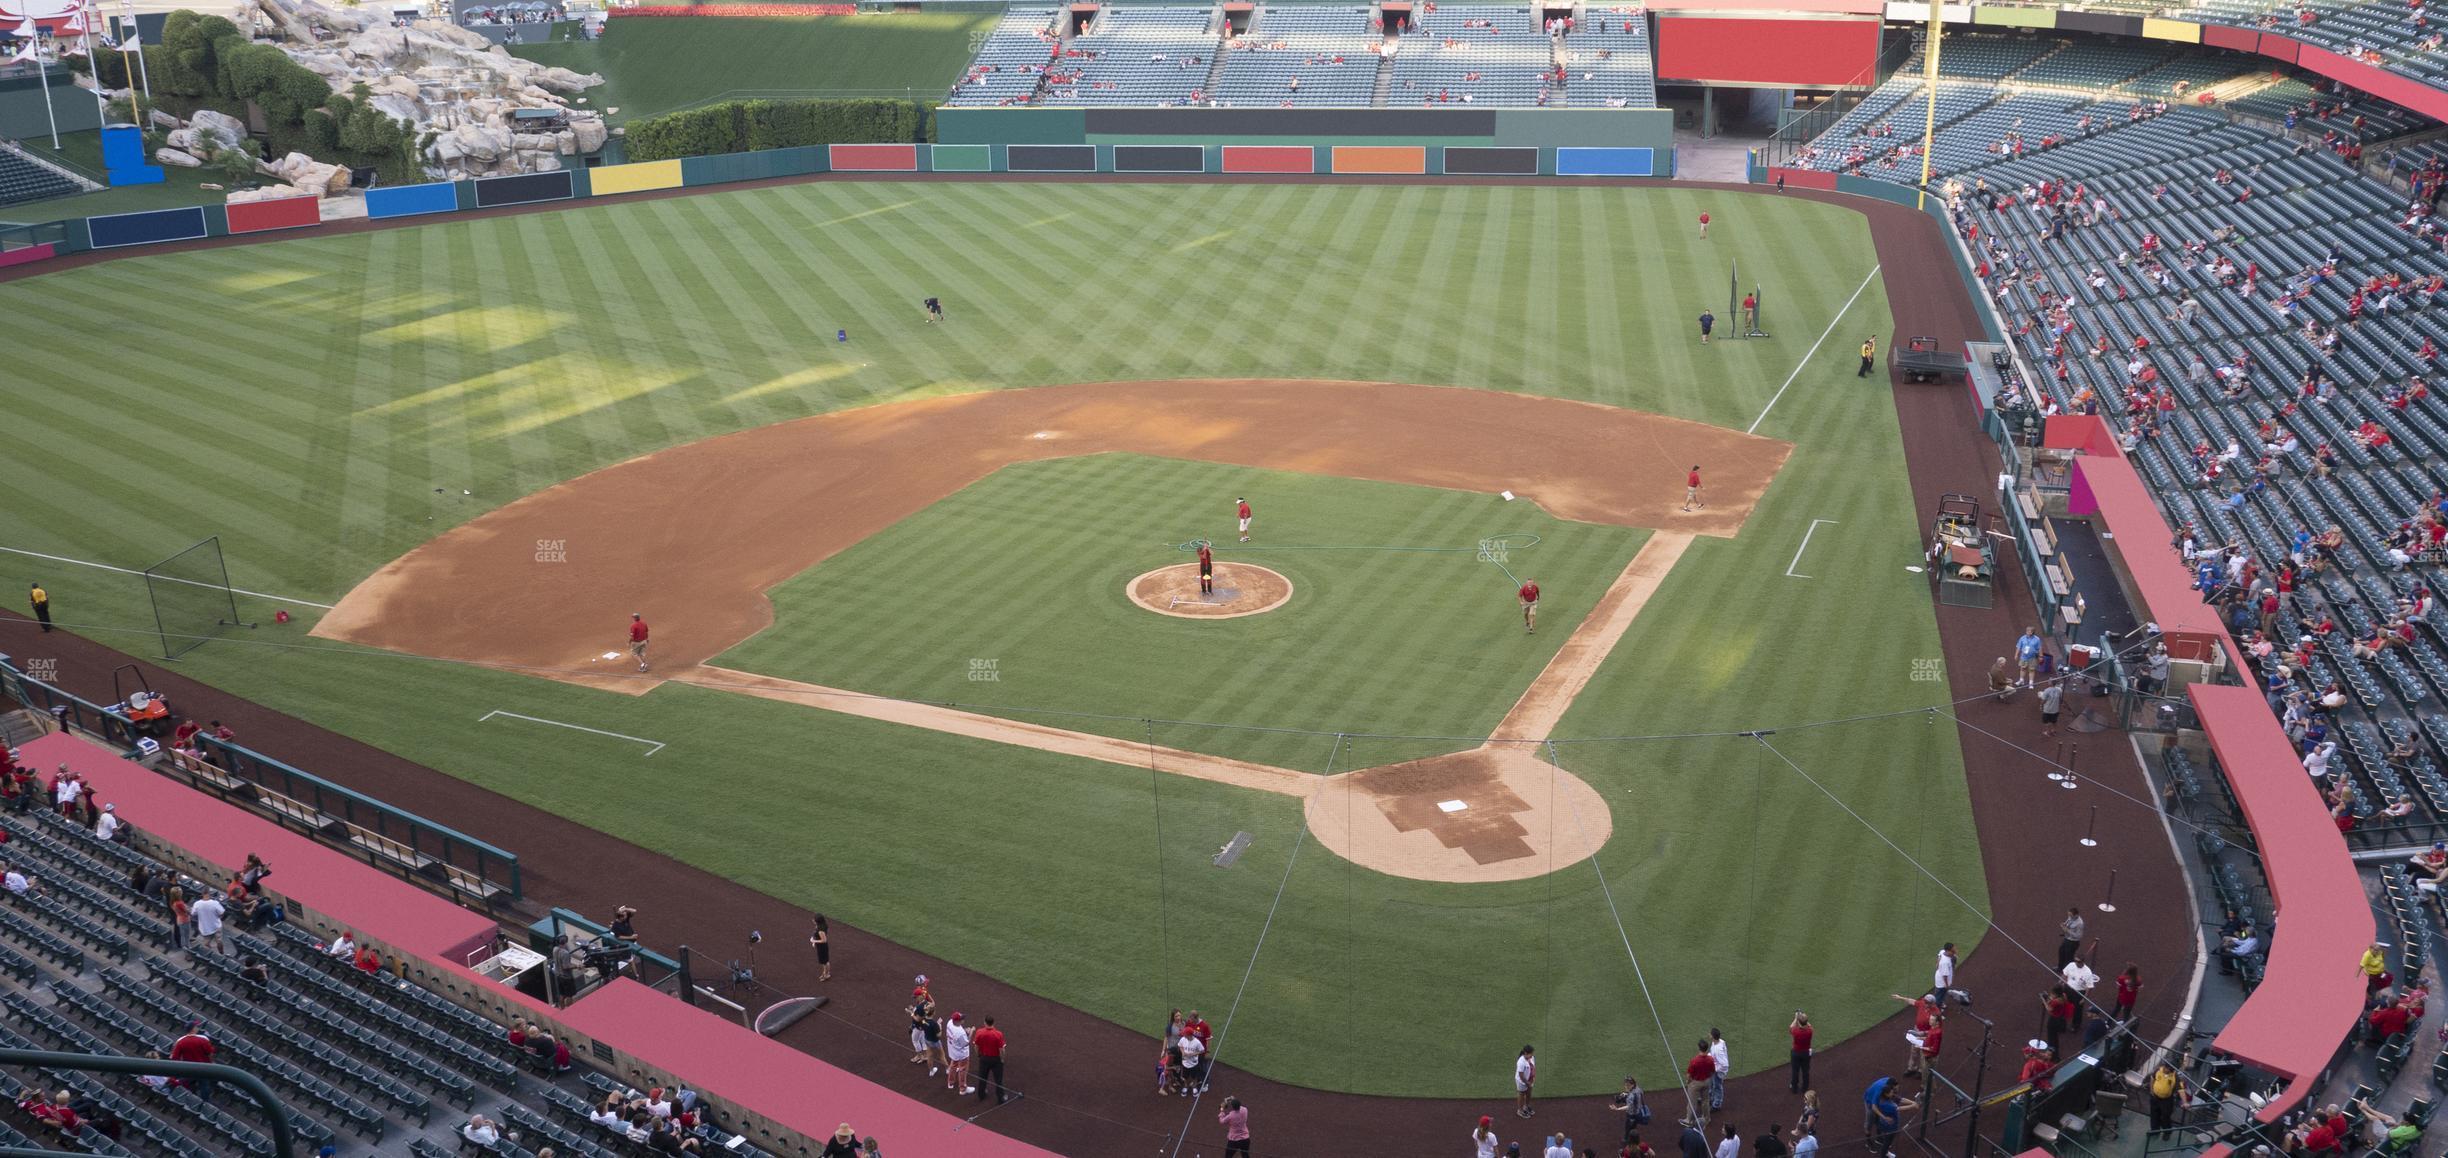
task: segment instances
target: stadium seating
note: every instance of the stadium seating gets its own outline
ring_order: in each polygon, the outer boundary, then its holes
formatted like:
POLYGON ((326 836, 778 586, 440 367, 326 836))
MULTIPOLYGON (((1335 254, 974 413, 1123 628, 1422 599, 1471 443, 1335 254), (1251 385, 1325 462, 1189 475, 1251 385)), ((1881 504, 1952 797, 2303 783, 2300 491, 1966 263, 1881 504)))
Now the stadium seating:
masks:
MULTIPOLYGON (((2352 783, 2350 841, 2370 848, 2412 843, 2379 809, 2408 797, 2422 826, 2448 816, 2448 620, 2435 608, 2416 618, 2412 645, 2363 657, 2350 644, 2389 624, 2417 584, 2439 591, 2448 571, 2433 554, 2393 566, 2386 538, 2448 490, 2448 406, 2436 394, 2392 405, 2387 392, 2441 369, 2422 344, 2448 351, 2448 294, 2431 304, 2409 290, 2392 311, 2351 305, 2356 288, 2373 277, 2448 274, 2448 254, 2404 227, 2406 196, 2360 175, 2330 150, 2197 105, 2174 102, 2162 113, 2142 100, 2248 82, 2261 90, 2233 102, 2234 111, 2275 122, 2320 96, 2312 86, 2177 60, 2151 65, 2145 50, 2077 42, 2002 76, 1984 59, 1941 80, 1941 129, 1932 162, 1954 193, 1958 228, 1972 234, 2002 315, 2050 408, 2073 411, 2085 397, 2127 437, 2144 416, 2125 412, 2135 360, 2154 371, 2179 404, 2131 454, 2173 526, 2195 526, 2207 543, 2240 543, 2267 568, 2287 558, 2299 533, 2341 528, 2337 567, 2298 586, 2295 607, 2274 626, 2279 649, 2303 642, 2297 615, 2338 623, 2292 674, 2292 689, 2315 697, 2334 683, 2348 701, 2335 715, 2333 767, 2352 783), (2193 448, 2238 443, 2248 469, 2266 423, 2298 445, 2278 451, 2266 485, 2209 484, 2193 448), (2053 237, 2027 192, 2043 180, 2077 186, 2112 212, 2053 237), (2063 142, 2013 155, 1993 146, 2018 118, 2022 133, 2060 132, 2063 142), (2222 258, 2258 271, 2252 293, 2220 282, 2211 263, 2222 258), (2341 327, 2344 338, 2327 350, 2304 336, 2304 322, 2341 327), (2064 334, 2053 333, 2043 295, 2072 299, 2064 334), (2304 402, 2300 383, 2316 371, 2335 385, 2330 398, 2304 402), (2350 434, 2368 419, 2391 436, 2367 451, 2350 434), (2312 450, 2328 443, 2337 459, 2329 478, 2315 475, 2312 450), (2153 235, 2167 270, 2155 277, 2140 257, 2153 235), (2234 384, 2208 372, 2242 360, 2248 371, 2234 384), (2283 314, 2275 299, 2290 288, 2306 295, 2283 314), (2107 99, 2070 103, 2078 83, 2107 99), (2025 87, 2041 72, 2069 86, 2025 87), (2334 258, 2335 276, 2312 276, 2334 258)), ((1919 158, 1864 154, 1861 133, 1916 111, 1917 78, 1885 86, 1820 138, 1813 162, 1910 182, 1919 158)), ((2323 118, 2298 117, 2299 132, 2359 142, 2427 127, 2413 114, 2366 99, 2323 118)), ((2424 945, 2440 917, 2392 871, 2383 876, 2398 945, 2424 945)), ((2257 892, 2227 857, 2216 881, 2224 904, 2252 908, 2257 892)), ((2176 798, 2194 808, 2205 792, 2198 772, 2169 761, 2176 798)), ((1894 139, 1916 144, 1917 123, 1894 139)))
POLYGON ((1530 7, 1444 6, 1414 12, 1415 29, 1402 36, 1387 98, 1389 108, 1486 102, 1499 105, 1530 106, 1545 104, 1553 86, 1545 74, 1553 67, 1554 49, 1549 37, 1539 29, 1530 7))
POLYGON ((1559 59, 1569 74, 1563 99, 1548 102, 1573 107, 1654 107, 1656 103, 1654 63, 1645 9, 1617 7, 1605 9, 1590 8, 1588 18, 1567 34, 1559 59))
POLYGON ((1072 50, 1085 56, 1066 55, 1047 82, 1047 103, 1070 105, 1172 106, 1189 102, 1194 92, 1203 90, 1220 44, 1216 10, 1201 8, 1155 8, 1109 7, 1100 9, 1088 28, 1071 39, 1072 50))
POLYGON ((72 195, 84 191, 85 187, 56 170, 19 155, 7 148, 0 147, 0 206, 72 195))
POLYGON ((1257 14, 1250 31, 1228 43, 1223 69, 1210 96, 1217 104, 1229 106, 1322 106, 1363 107, 1373 104, 1381 59, 1376 50, 1383 37, 1373 26, 1370 7, 1337 5, 1272 7, 1257 14))
POLYGON ((946 104, 957 106, 996 106, 1027 103, 1039 90, 1046 66, 1056 49, 1053 8, 1008 8, 959 81, 955 83, 946 104))
MULTIPOLYGON (((518 1158, 545 1144, 578 1158, 648 1155, 648 1145, 589 1123, 586 1112, 612 1080, 600 1074, 560 1074, 509 1043, 505 1029, 439 995, 327 956, 300 928, 278 922, 257 933, 229 932, 227 951, 174 952, 159 897, 133 887, 129 870, 141 864, 159 881, 174 879, 170 868, 47 812, 0 814, 9 859, 40 882, 36 895, 0 899, 0 1045, 122 1056, 167 1055, 175 1038, 198 1026, 216 1043, 218 1060, 256 1073, 283 1099, 302 1145, 371 1153, 461 1154, 460 1114, 476 1111, 506 1124, 506 1135, 489 1153, 518 1158), (240 973, 246 960, 262 962, 269 976, 259 985, 240 973)), ((29 1096, 67 1089, 117 1133, 116 1142, 88 1122, 76 1139, 91 1153, 194 1156, 271 1154, 267 1128, 248 1099, 225 1092, 209 1100, 178 1084, 158 1088, 124 1076, 0 1067, 0 1145, 43 1131, 14 1105, 29 1096)), ((709 1147, 756 1158, 763 1152, 702 1125, 709 1147)))

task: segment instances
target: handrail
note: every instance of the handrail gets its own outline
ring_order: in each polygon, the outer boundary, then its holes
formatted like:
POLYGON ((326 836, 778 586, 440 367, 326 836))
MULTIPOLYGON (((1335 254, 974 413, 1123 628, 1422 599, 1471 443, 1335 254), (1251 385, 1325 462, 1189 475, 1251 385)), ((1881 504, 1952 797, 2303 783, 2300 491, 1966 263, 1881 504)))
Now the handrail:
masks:
MULTIPOLYGON (((229 1065, 0 1047, 0 1064, 121 1074, 149 1075, 230 1083, 255 1102, 269 1123, 276 1158, 288 1158, 295 1153, 296 1140, 286 1107, 255 1074, 229 1065)), ((0 1149, 0 1158, 57 1158, 58 1151, 9 1147, 0 1149)))

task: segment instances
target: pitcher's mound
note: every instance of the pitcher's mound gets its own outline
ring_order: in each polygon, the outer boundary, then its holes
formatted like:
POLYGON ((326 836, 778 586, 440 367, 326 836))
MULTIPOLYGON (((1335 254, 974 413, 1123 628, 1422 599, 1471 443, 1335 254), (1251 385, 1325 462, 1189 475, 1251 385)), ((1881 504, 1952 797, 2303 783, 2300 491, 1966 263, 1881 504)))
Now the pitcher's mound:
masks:
POLYGON ((1196 563, 1185 563, 1153 570, 1135 577, 1128 586, 1129 597, 1140 606, 1157 613, 1189 618, 1220 619, 1255 615, 1278 608, 1290 600, 1294 589, 1287 578, 1273 570, 1251 564, 1221 562, 1215 563, 1211 594, 1200 592, 1196 563))

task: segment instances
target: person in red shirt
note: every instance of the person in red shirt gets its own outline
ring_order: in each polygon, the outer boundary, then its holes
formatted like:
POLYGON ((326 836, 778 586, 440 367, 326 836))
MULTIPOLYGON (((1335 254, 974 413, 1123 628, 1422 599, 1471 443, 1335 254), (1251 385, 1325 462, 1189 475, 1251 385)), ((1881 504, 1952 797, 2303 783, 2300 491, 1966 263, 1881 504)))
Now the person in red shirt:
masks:
POLYGON ((2039 1048, 2027 1048, 2025 1062, 2020 1071, 2018 1080, 2031 1086, 2035 1092, 2045 1093, 2052 1085, 2055 1065, 2053 1049, 2043 1045, 2039 1048))
POLYGON ((1213 558, 1210 544, 1202 539, 1197 548, 1197 557, 1199 589, 1202 594, 1213 594, 1213 558))
POLYGON ((1814 1031, 1806 1014, 1797 1010, 1789 1026, 1791 1045, 1789 1060, 1789 1082, 1790 1092, 1798 1095, 1811 1088, 1811 1065, 1814 1031))
MULTIPOLYGON (((203 1031, 201 1021, 191 1021, 185 1034, 175 1040, 168 1060, 206 1064, 213 1063, 217 1047, 203 1031)), ((210 1101, 213 1086, 210 1080, 198 1080, 192 1085, 199 1098, 210 1101)))
POLYGON ((354 960, 354 966, 359 972, 371 975, 379 973, 383 970, 382 960, 378 952, 370 946, 361 946, 354 960))
POLYGON ((645 657, 648 644, 649 630, 640 613, 633 613, 632 622, 629 628, 629 650, 638 662, 638 670, 643 673, 650 669, 645 657))
POLYGON ((1699 215, 1698 221, 1700 239, 1706 240, 1711 219, 1708 213, 1704 212, 1699 215))
POLYGON ((1687 1116, 1678 1123, 1688 1127, 1697 1126, 1696 1115, 1708 1104, 1707 1100, 1709 1079, 1715 1074, 1715 1062, 1706 1039, 1699 1041, 1699 1051, 1686 1065, 1686 1082, 1687 1116))
POLYGON ((1540 588, 1533 578, 1524 581, 1517 593, 1523 612, 1526 633, 1535 633, 1535 616, 1540 593, 1540 588))
POLYGON ((1236 505, 1240 542, 1251 542, 1250 531, 1253 516, 1251 507, 1247 498, 1236 498, 1236 505))
POLYGON ((195 737, 203 731, 203 727, 190 718, 184 718, 173 731, 173 749, 181 751, 191 751, 195 746, 195 737))
POLYGON ((1004 1055, 1007 1049, 1007 1037, 996 1026, 995 1019, 990 1016, 982 1019, 982 1024, 973 1036, 972 1045, 976 1060, 974 1083, 979 1101, 985 1100, 991 1090, 997 1105, 1002 1105, 1012 1097, 1004 1086, 1004 1055))
POLYGON ((2138 964, 2129 963, 2115 979, 2116 992, 2113 1015, 2119 1021, 2131 1019, 2142 985, 2138 964))
POLYGON ((1198 1010, 1190 1010, 1183 1026, 1183 1032, 1194 1036, 1203 1044, 1211 1044, 1213 1029, 1198 1010))
POLYGON ((1687 493, 1682 510, 1689 511, 1706 505, 1700 500, 1702 484, 1699 464, 1694 464, 1687 475, 1687 493))
POLYGON ((2373 1010, 2367 1019, 2368 1026, 2367 1041, 2372 1044, 2379 1044, 2394 1036, 2405 1033, 2412 1021, 2412 1011, 2401 1004, 2392 1003, 2373 1010))

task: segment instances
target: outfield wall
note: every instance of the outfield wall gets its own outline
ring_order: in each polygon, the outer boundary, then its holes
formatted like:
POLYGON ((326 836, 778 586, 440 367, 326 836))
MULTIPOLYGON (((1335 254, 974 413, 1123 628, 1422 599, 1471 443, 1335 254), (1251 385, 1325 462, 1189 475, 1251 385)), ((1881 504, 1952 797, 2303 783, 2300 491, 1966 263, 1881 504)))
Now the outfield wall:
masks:
MULTIPOLYGON (((828 173, 1421 175, 1587 177, 1595 180, 1671 177, 1676 169, 1670 110, 1419 109, 1027 109, 939 109, 939 143, 811 146, 486 178, 374 188, 364 195, 368 219, 404 218, 828 173)), ((0 268, 94 249, 139 247, 261 231, 307 229, 324 223, 321 204, 301 197, 231 205, 207 205, 73 219, 0 229, 0 268)))

